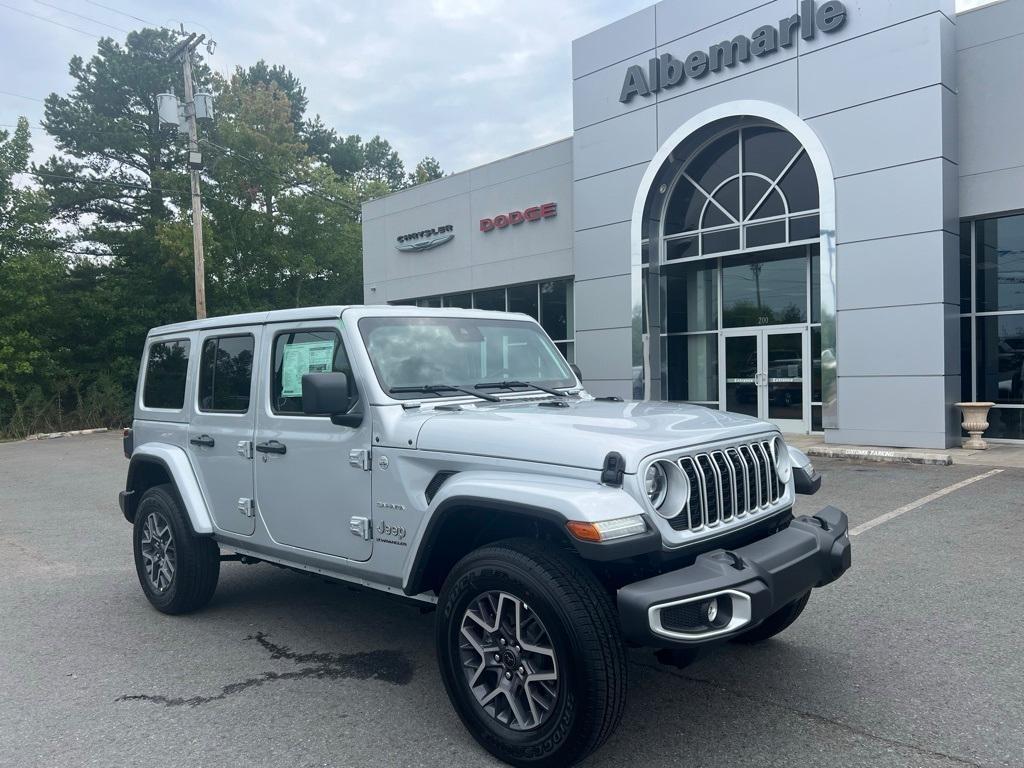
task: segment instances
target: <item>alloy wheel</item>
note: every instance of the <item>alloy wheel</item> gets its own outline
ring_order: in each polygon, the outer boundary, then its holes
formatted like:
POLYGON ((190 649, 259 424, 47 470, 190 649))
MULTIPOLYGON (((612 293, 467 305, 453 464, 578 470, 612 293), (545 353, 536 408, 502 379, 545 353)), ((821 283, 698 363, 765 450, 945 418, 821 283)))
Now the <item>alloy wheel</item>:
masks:
POLYGON ((476 597, 466 609, 461 623, 459 651, 465 679, 477 702, 496 721, 512 730, 525 731, 536 728, 545 722, 553 711, 559 695, 559 674, 556 656, 549 633, 541 620, 524 601, 506 592, 488 591, 476 597))
POLYGON ((176 548, 173 534, 170 524, 162 514, 154 511, 149 513, 143 525, 140 542, 145 574, 150 587, 159 594, 165 592, 173 583, 176 567, 176 548))

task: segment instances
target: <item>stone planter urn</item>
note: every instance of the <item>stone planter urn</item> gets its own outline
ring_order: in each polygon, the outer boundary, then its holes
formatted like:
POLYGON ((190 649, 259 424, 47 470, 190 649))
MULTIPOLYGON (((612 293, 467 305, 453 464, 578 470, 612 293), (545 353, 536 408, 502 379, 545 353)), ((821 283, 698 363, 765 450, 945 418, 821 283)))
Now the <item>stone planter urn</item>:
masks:
POLYGON ((963 442, 963 448, 971 450, 986 450, 989 445, 982 439, 982 435, 989 426, 987 418, 988 411, 995 404, 991 402, 961 402, 954 404, 962 410, 962 427, 969 435, 963 442))

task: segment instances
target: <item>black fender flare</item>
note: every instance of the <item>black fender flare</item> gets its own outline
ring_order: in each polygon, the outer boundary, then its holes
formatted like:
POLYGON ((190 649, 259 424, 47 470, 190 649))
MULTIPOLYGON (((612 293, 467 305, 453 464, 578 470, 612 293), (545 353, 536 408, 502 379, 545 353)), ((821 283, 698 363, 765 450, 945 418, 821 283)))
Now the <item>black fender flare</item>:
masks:
POLYGON ((407 595, 415 595, 424 591, 424 579, 438 544, 445 522, 461 510, 470 509, 485 514, 509 515, 541 522, 551 529, 559 531, 581 557, 587 560, 603 562, 627 558, 661 550, 661 537, 657 530, 651 527, 644 533, 618 540, 600 543, 582 541, 572 536, 565 527, 566 519, 562 514, 547 508, 490 498, 470 496, 454 496, 446 499, 434 510, 426 524, 407 570, 403 588, 407 595))

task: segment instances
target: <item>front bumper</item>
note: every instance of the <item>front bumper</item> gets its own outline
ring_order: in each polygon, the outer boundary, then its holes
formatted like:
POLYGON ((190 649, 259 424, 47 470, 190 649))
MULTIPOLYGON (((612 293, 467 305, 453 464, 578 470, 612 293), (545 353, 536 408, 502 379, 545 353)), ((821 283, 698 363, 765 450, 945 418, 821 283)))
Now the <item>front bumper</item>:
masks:
POLYGON ((618 590, 617 602, 623 636, 634 644, 664 648, 685 647, 734 635, 759 623, 812 588, 824 586, 840 577, 851 565, 851 550, 846 513, 827 506, 815 515, 798 517, 786 529, 734 550, 716 550, 702 554, 690 566, 628 585, 618 590), (714 601, 718 615, 714 621, 707 621, 705 607, 714 601))

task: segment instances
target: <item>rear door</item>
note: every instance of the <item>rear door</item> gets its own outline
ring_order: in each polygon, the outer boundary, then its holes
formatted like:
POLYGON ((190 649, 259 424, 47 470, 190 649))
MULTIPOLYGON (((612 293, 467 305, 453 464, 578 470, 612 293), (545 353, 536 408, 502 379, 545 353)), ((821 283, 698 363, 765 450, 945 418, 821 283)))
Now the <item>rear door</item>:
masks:
POLYGON ((260 326, 206 332, 200 335, 200 356, 193 416, 189 428, 189 451, 203 493, 218 528, 237 534, 252 535, 255 527, 254 480, 252 453, 258 382, 256 355, 262 335, 260 326))
POLYGON ((301 375, 312 372, 342 371, 348 374, 353 394, 359 393, 337 321, 313 321, 266 326, 262 358, 268 361, 269 369, 260 375, 264 387, 257 419, 255 469, 257 508, 273 539, 282 544, 357 561, 368 560, 373 548, 369 533, 357 520, 370 518, 370 474, 352 451, 370 451, 371 419, 362 397, 351 411, 366 413, 360 427, 334 425, 327 414, 313 416, 302 413, 301 375))

